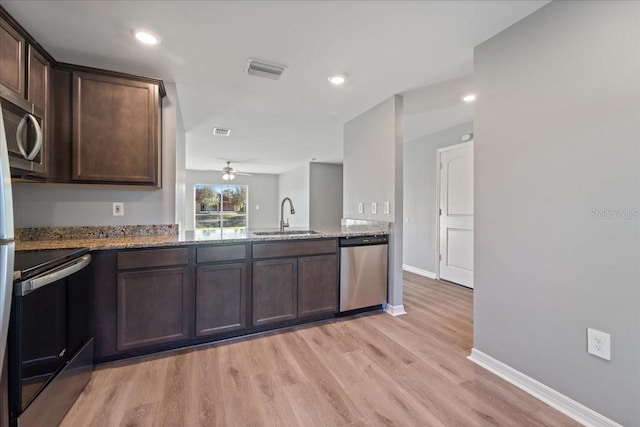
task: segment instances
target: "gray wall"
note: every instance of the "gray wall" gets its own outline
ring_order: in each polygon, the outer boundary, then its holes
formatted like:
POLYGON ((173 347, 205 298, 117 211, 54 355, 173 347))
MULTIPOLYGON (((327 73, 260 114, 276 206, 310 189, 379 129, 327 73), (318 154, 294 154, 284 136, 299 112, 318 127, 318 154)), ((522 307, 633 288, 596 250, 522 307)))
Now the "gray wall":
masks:
POLYGON ((390 249, 389 304, 402 305, 402 204, 403 152, 402 117, 402 97, 397 94, 344 124, 343 203, 343 216, 347 218, 386 221, 393 224, 390 249), (384 201, 390 202, 390 213, 386 215, 382 213, 384 201), (371 214, 371 202, 378 202, 378 214, 371 214), (364 202, 365 212, 358 214, 358 202, 364 202))
POLYGON ((180 230, 183 230, 186 221, 184 205, 186 196, 186 133, 184 127, 182 114, 178 104, 176 119, 176 139, 175 162, 176 166, 175 179, 175 221, 179 226, 180 230))
POLYGON ((475 81, 478 98, 475 108, 475 252, 474 347, 625 426, 640 426, 640 222, 637 213, 640 208, 640 2, 587 2, 555 1, 475 49, 475 81), (588 326, 612 334, 612 361, 600 359, 586 353, 586 330, 588 326), (631 212, 632 219, 623 218, 618 210, 631 212))
POLYGON ((343 209, 343 165, 334 164, 310 163, 310 205, 309 222, 311 227, 318 226, 339 225, 342 217, 343 209))
MULTIPOLYGON (((264 174, 254 174, 250 176, 237 175, 231 184, 248 185, 248 197, 249 201, 248 212, 249 229, 274 228, 278 227, 278 175, 264 174)), ((228 183, 222 180, 222 172, 208 171, 186 170, 186 199, 184 203, 185 219, 185 230, 194 230, 195 194, 194 185, 199 184, 223 184, 228 183)))
POLYGON ((404 143, 404 217, 403 264, 432 273, 436 271, 435 259, 437 252, 435 245, 437 232, 436 179, 440 169, 436 166, 437 149, 461 143, 461 136, 473 132, 473 124, 469 122, 442 131, 434 134, 420 137, 404 143))
POLYGON ((293 228, 309 228, 310 196, 310 166, 308 163, 301 166, 283 173, 278 176, 278 214, 279 216, 280 203, 284 197, 288 197, 292 200, 296 213, 292 216, 289 211, 289 204, 285 204, 284 218, 288 218, 289 225, 293 228))
POLYGON ((168 96, 163 99, 162 116, 162 189, 151 190, 138 187, 112 186, 17 183, 13 185, 15 224, 17 228, 28 227, 118 225, 155 224, 175 224, 176 139, 176 126, 177 96, 175 84, 165 83, 168 96), (112 202, 124 202, 124 216, 112 216, 112 202))

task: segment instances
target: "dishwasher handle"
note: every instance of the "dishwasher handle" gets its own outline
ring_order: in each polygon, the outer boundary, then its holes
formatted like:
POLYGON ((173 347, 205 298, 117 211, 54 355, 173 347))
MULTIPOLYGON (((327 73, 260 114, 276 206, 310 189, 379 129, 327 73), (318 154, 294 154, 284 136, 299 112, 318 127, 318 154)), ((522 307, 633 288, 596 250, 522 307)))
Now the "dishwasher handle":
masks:
POLYGON ((351 237, 341 238, 339 243, 341 247, 357 246, 378 245, 384 245, 388 244, 388 236, 360 236, 356 237, 351 237))

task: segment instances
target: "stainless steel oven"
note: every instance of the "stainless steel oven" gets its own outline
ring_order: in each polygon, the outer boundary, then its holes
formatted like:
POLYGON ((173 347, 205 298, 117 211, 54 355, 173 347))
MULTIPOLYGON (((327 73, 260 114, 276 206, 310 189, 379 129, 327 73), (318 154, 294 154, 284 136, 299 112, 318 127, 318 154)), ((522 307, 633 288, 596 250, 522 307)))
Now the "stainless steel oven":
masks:
POLYGON ((0 103, 2 107, 2 115, 6 136, 10 167, 14 171, 44 173, 44 158, 45 153, 44 144, 43 123, 44 111, 23 100, 12 98, 0 97, 0 103))
POLYGON ((11 315, 9 338, 9 403, 12 425, 25 426, 58 425, 90 377, 93 363, 93 346, 88 327, 88 308, 91 278, 88 267, 92 257, 84 250, 62 251, 38 251, 30 253, 16 253, 16 267, 20 265, 22 256, 29 257, 30 271, 26 274, 22 270, 20 279, 14 282, 14 294, 11 315), (56 265, 50 265, 50 258, 56 259, 56 265), (40 260, 48 260, 45 264, 40 260))

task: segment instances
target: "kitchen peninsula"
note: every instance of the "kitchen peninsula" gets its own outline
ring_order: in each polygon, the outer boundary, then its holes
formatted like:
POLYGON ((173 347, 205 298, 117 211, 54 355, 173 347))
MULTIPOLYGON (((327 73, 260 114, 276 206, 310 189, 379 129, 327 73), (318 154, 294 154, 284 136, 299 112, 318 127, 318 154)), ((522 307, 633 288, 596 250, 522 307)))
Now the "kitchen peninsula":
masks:
POLYGON ((93 291, 91 301, 91 330, 95 340, 95 362, 99 363, 206 343, 335 317, 338 311, 339 295, 339 238, 389 234, 388 223, 366 223, 285 232, 249 231, 243 236, 235 235, 229 238, 196 236, 194 232, 178 232, 178 226, 69 227, 19 230, 18 250, 35 250, 59 248, 88 247, 92 252, 93 291))

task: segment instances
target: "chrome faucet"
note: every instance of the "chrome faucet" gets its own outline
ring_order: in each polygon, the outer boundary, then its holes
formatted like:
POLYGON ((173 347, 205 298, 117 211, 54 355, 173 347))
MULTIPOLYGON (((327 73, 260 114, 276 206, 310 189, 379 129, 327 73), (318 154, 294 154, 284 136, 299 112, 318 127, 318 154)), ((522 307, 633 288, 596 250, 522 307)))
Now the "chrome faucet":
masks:
POLYGON ((286 221, 284 219, 284 205, 286 201, 289 201, 290 207, 290 212, 291 214, 295 214, 295 210, 292 201, 289 197, 285 197, 282 201, 281 203, 280 222, 280 232, 284 231, 284 227, 289 227, 288 217, 286 221))

